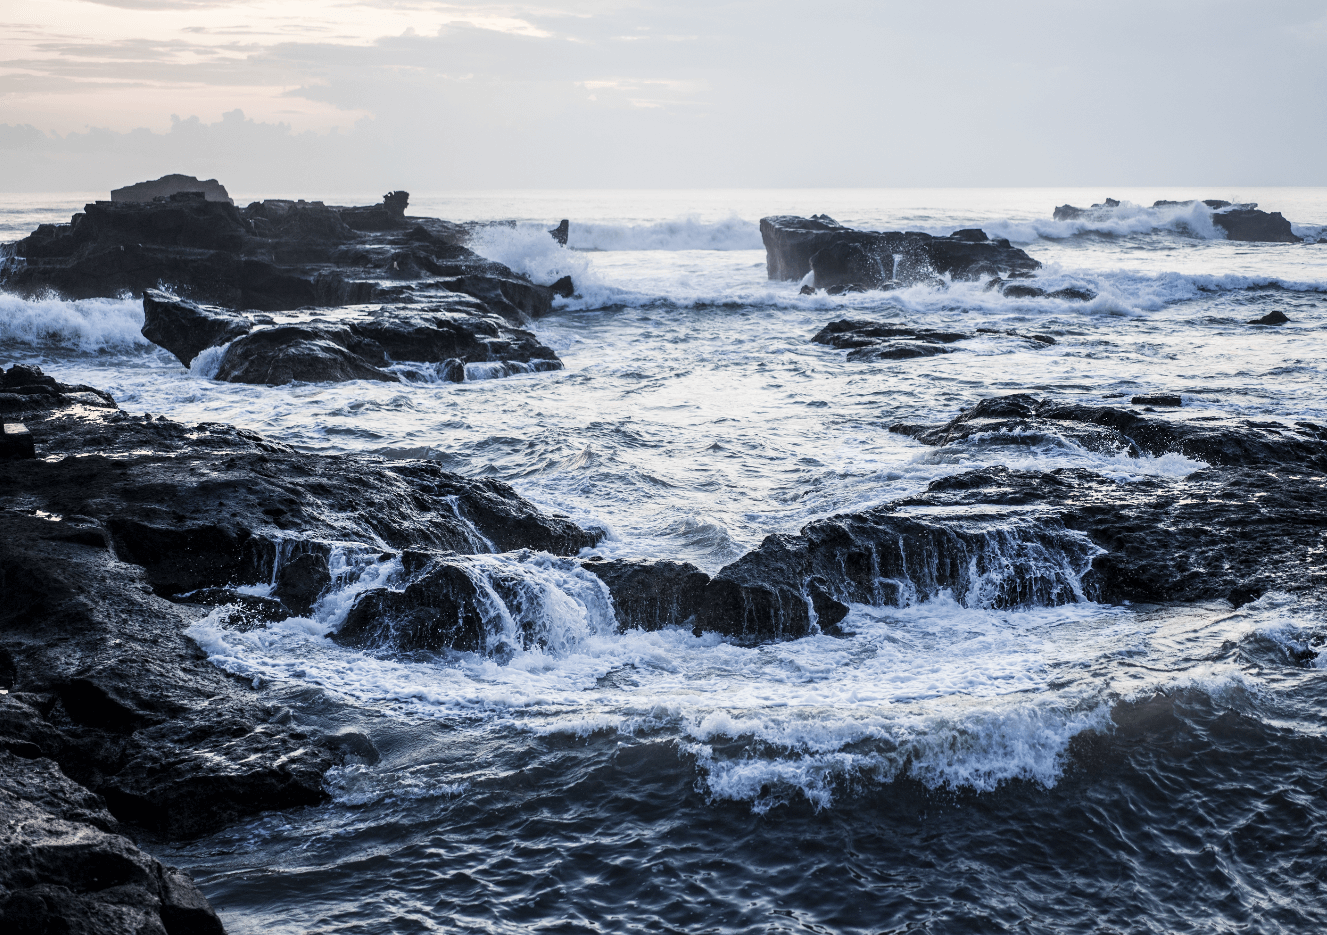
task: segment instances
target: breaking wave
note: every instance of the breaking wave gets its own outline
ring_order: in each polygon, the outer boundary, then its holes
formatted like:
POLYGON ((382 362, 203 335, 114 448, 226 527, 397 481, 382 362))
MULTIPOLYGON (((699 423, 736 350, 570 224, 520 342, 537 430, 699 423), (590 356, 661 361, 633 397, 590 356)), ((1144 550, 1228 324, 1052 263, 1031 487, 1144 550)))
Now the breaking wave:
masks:
POLYGON ((99 298, 79 300, 48 298, 30 299, 0 292, 0 345, 22 345, 69 349, 90 353, 111 349, 126 349, 152 346, 141 334, 143 311, 140 300, 123 298, 115 299, 99 298))

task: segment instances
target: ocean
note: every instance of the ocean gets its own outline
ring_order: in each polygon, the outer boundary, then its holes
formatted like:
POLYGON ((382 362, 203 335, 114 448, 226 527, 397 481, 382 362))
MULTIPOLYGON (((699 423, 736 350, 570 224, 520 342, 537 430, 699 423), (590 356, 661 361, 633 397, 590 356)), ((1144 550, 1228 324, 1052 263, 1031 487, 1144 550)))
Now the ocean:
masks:
MULTIPOLYGON (((981 587, 899 607, 851 606, 848 635, 748 646, 679 628, 619 633, 607 591, 571 560, 527 552, 484 556, 492 575, 521 581, 523 605, 503 608, 502 625, 539 633, 533 648, 436 656, 357 651, 328 641, 356 595, 392 570, 362 568, 347 547, 340 584, 309 616, 242 633, 202 620, 190 631, 216 664, 316 718, 339 719, 371 735, 382 756, 329 772, 327 805, 262 815, 195 842, 150 845, 159 858, 189 870, 233 933, 564 932, 1309 932, 1327 924, 1327 608, 1298 596, 1270 592, 1251 604, 993 606, 981 587)), ((454 384, 419 373, 408 382, 248 386, 208 380, 206 354, 189 369, 141 337, 142 304, 130 298, 71 301, 0 294, 0 359, 110 391, 125 410, 239 425, 306 451, 435 460, 452 472, 500 477, 539 506, 608 532, 594 555, 688 560, 711 574, 775 533, 918 493, 934 480, 982 466, 1086 469, 1124 482, 1192 474, 1202 461, 1090 451, 1066 436, 1011 446, 928 447, 888 429, 898 422, 943 422, 983 398, 1016 393, 1101 405, 1148 392, 1182 395, 1184 417, 1327 422, 1327 245, 1227 242, 1204 205, 1146 208, 1158 199, 1220 198, 1282 212, 1312 242, 1327 236, 1327 189, 1112 189, 548 191, 412 195, 408 214, 515 223, 484 228, 471 247, 543 283, 570 274, 577 293, 532 327, 566 369, 454 384), (767 280, 759 217, 820 212, 852 227, 940 233, 972 227, 1009 240, 1043 263, 1039 286, 1089 288, 1093 299, 1008 298, 975 282, 830 296, 767 280), (947 356, 859 363, 809 337, 840 317, 984 333, 947 356), (1126 203, 1105 220, 1052 221, 1056 204, 1086 206, 1110 196, 1126 203), (1246 324, 1277 309, 1291 320, 1277 329, 1246 324), (564 217, 571 221, 567 250, 545 233, 564 217), (1010 337, 1007 331, 1053 336, 1053 347, 1010 337)), ((0 243, 68 217, 98 194, 0 195, 0 243)), ((378 201, 371 193, 237 193, 235 201, 304 196, 343 205, 378 201)))

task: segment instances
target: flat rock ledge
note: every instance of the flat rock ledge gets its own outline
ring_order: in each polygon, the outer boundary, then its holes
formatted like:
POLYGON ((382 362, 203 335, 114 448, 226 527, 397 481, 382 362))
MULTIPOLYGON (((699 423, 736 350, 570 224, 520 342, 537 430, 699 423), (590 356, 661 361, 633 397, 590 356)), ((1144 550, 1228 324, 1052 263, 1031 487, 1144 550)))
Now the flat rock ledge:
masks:
POLYGON ((436 296, 429 304, 369 308, 356 315, 341 311, 334 320, 317 317, 279 323, 268 315, 203 306, 151 288, 144 294, 144 337, 174 354, 186 366, 207 354, 204 375, 228 382, 275 385, 297 382, 329 382, 362 379, 395 383, 405 378, 452 382, 562 369, 562 361, 530 332, 516 327, 476 299, 463 295, 436 296))

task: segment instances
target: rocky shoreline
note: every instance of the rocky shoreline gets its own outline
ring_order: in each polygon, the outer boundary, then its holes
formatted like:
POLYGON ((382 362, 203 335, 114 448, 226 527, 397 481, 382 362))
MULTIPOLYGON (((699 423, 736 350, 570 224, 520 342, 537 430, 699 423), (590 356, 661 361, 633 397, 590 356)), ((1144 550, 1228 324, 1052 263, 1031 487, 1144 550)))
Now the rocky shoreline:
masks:
MULTIPOLYGON (((1123 465, 1172 456, 1190 460, 1183 471, 1017 470, 990 464, 938 479, 916 495, 809 523, 796 534, 774 535, 712 575, 682 561, 606 559, 594 552, 605 533, 540 509, 499 480, 455 475, 430 462, 310 455, 236 427, 124 413, 109 394, 16 365, 0 373, 0 411, 6 424, 0 494, 0 929, 15 931, 218 933, 222 925, 190 878, 146 854, 141 846, 204 835, 260 811, 320 805, 329 768, 378 760, 368 715, 320 690, 237 677, 212 664, 187 631, 204 619, 223 629, 255 630, 292 618, 331 619, 330 601, 342 606, 326 635, 350 649, 392 654, 485 653, 496 661, 546 638, 520 609, 535 599, 516 569, 526 559, 554 563, 604 591, 620 630, 683 627, 751 644, 844 632, 853 602, 895 607, 948 594, 971 607, 1011 608, 1085 601, 1155 603, 1225 600, 1237 607, 1272 591, 1320 594, 1327 581, 1327 425, 1196 416, 1173 394, 1135 397, 1132 405, 1087 405, 1018 393, 984 400, 939 425, 925 415, 889 428, 955 459, 1056 444, 1112 456, 1123 465)), ((211 377, 242 383, 420 378, 451 380, 561 368, 557 355, 521 326, 550 308, 554 291, 467 251, 459 225, 405 216, 405 192, 363 209, 269 200, 239 211, 227 201, 179 191, 154 202, 98 202, 72 223, 28 237, 4 286, 21 291, 55 288, 70 296, 142 292, 147 338, 211 377)), ((971 229, 948 236, 853 231, 824 216, 762 220, 771 276, 833 291, 982 278, 1008 295, 1048 295, 1027 280, 1040 265, 1024 252, 971 229)), ((809 339, 855 361, 889 362, 942 355, 981 335, 1050 348, 1050 336, 988 329, 956 332, 846 318, 828 323, 809 339)))

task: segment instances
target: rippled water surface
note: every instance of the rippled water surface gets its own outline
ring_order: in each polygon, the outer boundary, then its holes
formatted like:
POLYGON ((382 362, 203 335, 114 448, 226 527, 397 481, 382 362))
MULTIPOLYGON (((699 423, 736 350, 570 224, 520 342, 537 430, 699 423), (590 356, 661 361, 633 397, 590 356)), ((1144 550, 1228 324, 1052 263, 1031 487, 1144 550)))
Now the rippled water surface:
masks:
MULTIPOLYGON (((201 621, 192 632, 220 666, 278 691, 318 730, 350 720, 374 737, 383 757, 329 774, 330 805, 263 817, 162 854, 193 872, 233 932, 595 931, 872 932, 1318 931, 1327 920, 1325 685, 1315 658, 1327 629, 1320 607, 1273 593, 1248 606, 987 608, 975 592, 899 608, 853 607, 847 639, 822 636, 751 648, 679 630, 617 633, 611 602, 594 578, 568 560, 527 553, 474 558, 524 582, 544 645, 512 654, 431 658, 351 651, 329 641, 354 591, 329 596, 311 616, 242 634, 201 621), (319 698, 350 701, 353 718, 319 698)), ((1097 402, 1159 390, 1183 394, 1182 418, 1327 419, 1327 245, 1240 244, 1222 240, 1204 209, 1125 208, 1107 222, 1052 222, 1055 204, 1219 197, 1280 211, 1314 241, 1327 223, 1327 189, 1162 191, 539 192, 413 197, 411 212, 464 220, 517 219, 480 237, 475 248, 545 282, 570 273, 579 293, 534 327, 567 364, 563 371, 461 383, 236 386, 206 380, 140 338, 141 308, 133 300, 0 300, 0 356, 111 391, 125 409, 239 424, 308 450, 436 459, 453 471, 500 476, 537 503, 610 531, 599 554, 686 559, 712 572, 775 532, 917 492, 933 479, 989 462, 1021 467, 1083 466, 1119 479, 1186 475, 1203 465, 1179 456, 1134 459, 1088 452, 1069 440, 929 449, 888 430, 896 422, 941 422, 982 397, 1018 392, 1097 402), (944 232, 973 226, 1012 240, 1044 263, 1043 280, 1094 290, 1091 302, 1006 298, 975 283, 828 298, 767 280, 756 220, 764 214, 825 212, 852 226, 944 232), (808 338, 841 316, 983 334, 943 357, 861 364, 808 338), (559 250, 543 230, 569 217, 572 250, 559 250), (1245 323, 1278 308, 1292 320, 1275 330, 1245 323), (1018 335, 1051 335, 1052 347, 1018 335)), ((88 198, 58 195, 0 198, 0 240, 66 217, 88 198)))

